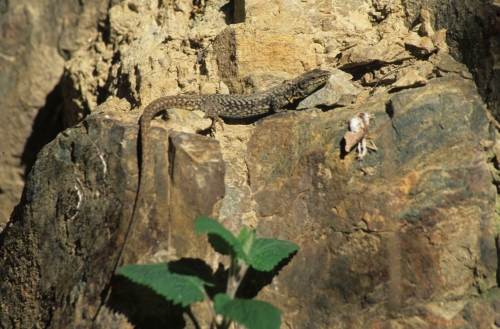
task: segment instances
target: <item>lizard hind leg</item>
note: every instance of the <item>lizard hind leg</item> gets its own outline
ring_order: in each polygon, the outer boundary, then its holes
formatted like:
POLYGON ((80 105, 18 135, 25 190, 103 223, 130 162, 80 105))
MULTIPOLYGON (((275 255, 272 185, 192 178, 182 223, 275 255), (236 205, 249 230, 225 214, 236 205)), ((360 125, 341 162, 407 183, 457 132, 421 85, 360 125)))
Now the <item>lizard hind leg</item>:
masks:
POLYGON ((210 127, 211 132, 210 136, 215 137, 216 128, 216 124, 218 121, 223 131, 224 129, 223 122, 221 118, 218 116, 210 116, 207 114, 205 114, 204 118, 210 118, 212 119, 212 123, 210 127))
POLYGON ((204 118, 211 118, 212 120, 212 124, 210 128, 211 130, 211 134, 213 137, 216 130, 216 124, 218 121, 223 131, 224 129, 223 122, 219 116, 219 114, 223 112, 224 108, 220 103, 209 100, 206 100, 202 110, 206 113, 205 114, 204 118))

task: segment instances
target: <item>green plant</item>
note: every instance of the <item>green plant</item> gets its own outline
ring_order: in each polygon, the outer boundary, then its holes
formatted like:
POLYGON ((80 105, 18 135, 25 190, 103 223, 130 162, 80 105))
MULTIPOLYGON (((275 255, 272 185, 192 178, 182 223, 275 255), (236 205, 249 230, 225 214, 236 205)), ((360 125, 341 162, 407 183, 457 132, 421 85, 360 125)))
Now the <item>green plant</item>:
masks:
POLYGON ((165 263, 140 265, 136 264, 120 267, 117 272, 134 282, 148 286, 156 292, 175 304, 188 305, 206 298, 213 317, 213 324, 219 329, 227 329, 233 320, 251 329, 276 329, 280 327, 281 321, 281 311, 271 304, 261 301, 235 298, 238 289, 249 267, 259 271, 272 271, 280 261, 299 249, 299 245, 286 241, 266 238, 256 239, 256 229, 243 228, 237 237, 234 236, 217 221, 207 217, 198 217, 195 222, 195 233, 207 233, 210 244, 219 253, 230 256, 230 263, 226 293, 217 293, 211 302, 204 287, 214 287, 214 280, 212 276, 204 274, 192 268, 179 268, 178 263, 165 263), (216 314, 222 315, 222 319, 218 320, 216 314))

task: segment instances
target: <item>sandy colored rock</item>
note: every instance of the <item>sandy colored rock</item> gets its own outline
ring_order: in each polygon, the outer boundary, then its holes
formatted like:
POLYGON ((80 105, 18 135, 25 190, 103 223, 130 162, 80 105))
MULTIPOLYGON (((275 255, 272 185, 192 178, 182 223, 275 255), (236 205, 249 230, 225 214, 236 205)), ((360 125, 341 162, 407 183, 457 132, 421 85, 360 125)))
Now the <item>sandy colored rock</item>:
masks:
POLYGON ((449 72, 458 73, 463 71, 467 71, 467 67, 463 64, 458 62, 452 57, 449 55, 445 57, 435 66, 440 70, 445 72, 449 72))
POLYGON ((397 88, 405 88, 419 86, 425 85, 427 83, 427 79, 421 76, 417 70, 412 70, 406 74, 395 82, 392 86, 392 87, 397 88))
POLYGON ((233 93, 243 93, 241 81, 234 78, 240 76, 246 76, 255 71, 280 71, 295 75, 316 67, 316 57, 312 49, 308 50, 304 45, 311 44, 306 36, 298 38, 290 35, 269 31, 260 31, 244 25, 239 25, 235 27, 229 27, 216 37, 214 44, 214 49, 217 55, 217 64, 219 68, 219 73, 224 82, 232 89, 233 93), (280 57, 279 61, 273 60, 280 57))

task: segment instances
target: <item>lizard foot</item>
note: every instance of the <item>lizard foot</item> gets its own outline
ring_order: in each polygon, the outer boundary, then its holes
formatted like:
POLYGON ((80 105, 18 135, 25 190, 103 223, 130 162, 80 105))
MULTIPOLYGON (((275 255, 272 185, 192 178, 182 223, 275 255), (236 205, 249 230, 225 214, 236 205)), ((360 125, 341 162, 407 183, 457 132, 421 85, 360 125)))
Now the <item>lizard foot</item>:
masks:
POLYGON ((216 123, 219 123, 221 127, 221 128, 224 132, 224 128, 222 119, 218 116, 211 116, 207 114, 205 114, 204 118, 210 118, 212 119, 212 123, 210 127, 211 132, 210 136, 215 137, 216 127, 216 123))

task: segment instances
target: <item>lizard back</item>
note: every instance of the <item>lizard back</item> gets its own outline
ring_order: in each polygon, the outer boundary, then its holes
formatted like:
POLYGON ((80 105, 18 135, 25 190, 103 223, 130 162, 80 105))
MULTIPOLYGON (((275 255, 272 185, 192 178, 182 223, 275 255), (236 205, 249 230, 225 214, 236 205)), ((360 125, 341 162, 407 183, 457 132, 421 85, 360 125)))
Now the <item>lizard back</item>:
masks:
POLYGON ((305 98, 327 82, 331 75, 329 71, 316 69, 305 73, 294 79, 284 81, 282 84, 264 91, 251 94, 239 95, 211 94, 198 96, 205 100, 210 100, 221 105, 218 113, 209 113, 210 111, 205 111, 208 117, 214 117, 231 118, 235 119, 252 117, 271 112, 277 112, 285 106, 292 103, 297 100, 305 98))

